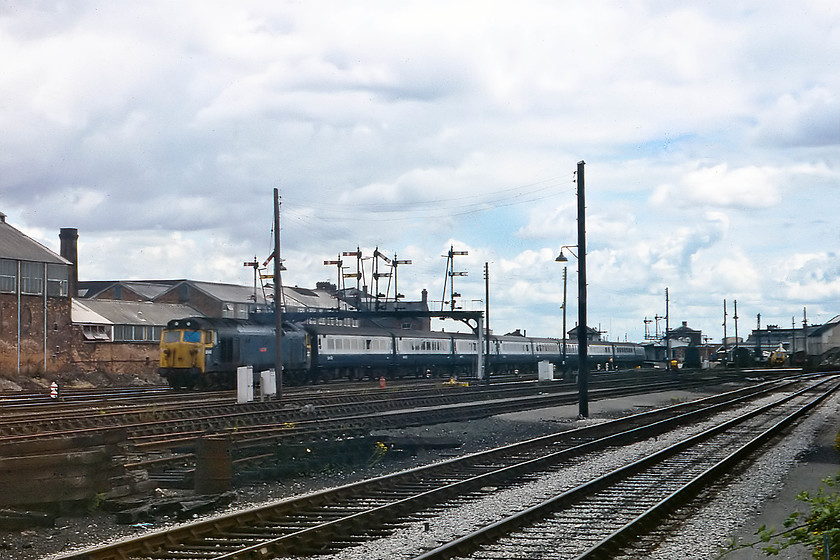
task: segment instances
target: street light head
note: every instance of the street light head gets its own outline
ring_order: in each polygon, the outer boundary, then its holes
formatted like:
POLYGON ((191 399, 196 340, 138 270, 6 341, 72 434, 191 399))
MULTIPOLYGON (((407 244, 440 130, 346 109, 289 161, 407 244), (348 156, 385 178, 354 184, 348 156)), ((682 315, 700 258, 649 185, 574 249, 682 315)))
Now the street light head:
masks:
POLYGON ((568 259, 563 253, 562 248, 561 251, 558 257, 556 257, 555 261, 558 262, 566 262, 569 260, 568 259))

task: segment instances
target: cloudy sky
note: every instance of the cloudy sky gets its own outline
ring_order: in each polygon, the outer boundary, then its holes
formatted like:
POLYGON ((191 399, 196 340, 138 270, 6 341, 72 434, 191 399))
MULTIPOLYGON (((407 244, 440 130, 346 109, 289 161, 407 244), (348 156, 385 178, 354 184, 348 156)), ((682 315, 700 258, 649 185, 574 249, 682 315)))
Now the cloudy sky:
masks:
MULTIPOLYGON (((738 300, 739 335, 766 323, 788 327, 806 311, 811 324, 840 315, 840 5, 835 0, 779 0, 684 2, 649 0, 578 2, 524 0, 519 2, 450 1, 50 2, 0 1, 0 208, 9 223, 57 251, 59 227, 78 227, 82 280, 181 278, 251 284, 253 271, 242 263, 272 251, 273 188, 280 189, 284 283, 312 287, 318 281, 336 279, 337 269, 322 262, 357 248, 413 261, 398 268, 399 291, 416 300, 424 287, 438 309, 443 295, 448 249, 469 253, 455 258, 456 284, 464 309, 483 309, 485 263, 490 263, 490 325, 497 333, 524 328, 529 334, 555 336, 561 332, 562 266, 554 261, 562 245, 576 245, 576 163, 585 159, 589 323, 613 339, 642 340, 646 320, 665 315, 665 289, 669 289, 671 326, 685 322, 719 341, 726 299, 729 336, 734 332, 732 301, 738 300)), ((568 327, 577 315, 576 259, 568 261, 568 327)))

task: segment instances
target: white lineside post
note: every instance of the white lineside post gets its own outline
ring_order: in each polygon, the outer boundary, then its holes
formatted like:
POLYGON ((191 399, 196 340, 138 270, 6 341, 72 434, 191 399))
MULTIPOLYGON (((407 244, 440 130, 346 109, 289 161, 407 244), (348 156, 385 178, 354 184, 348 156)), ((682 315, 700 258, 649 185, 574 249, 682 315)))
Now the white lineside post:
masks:
POLYGON ((554 373, 553 370, 553 366, 550 361, 545 360, 538 362, 538 381, 552 381, 554 373))
POLYGON ((266 397, 270 398, 276 395, 276 376, 274 368, 273 369, 265 370, 260 373, 261 377, 260 387, 261 401, 264 401, 266 397))
POLYGON ((245 404, 254 400, 253 366, 241 366, 237 368, 237 404, 245 404))

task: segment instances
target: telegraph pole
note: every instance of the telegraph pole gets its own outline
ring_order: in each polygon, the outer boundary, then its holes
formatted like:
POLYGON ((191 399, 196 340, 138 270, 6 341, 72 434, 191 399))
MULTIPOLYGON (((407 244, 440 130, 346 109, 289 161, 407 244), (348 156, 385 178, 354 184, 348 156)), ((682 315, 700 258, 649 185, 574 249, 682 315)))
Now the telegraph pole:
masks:
POLYGON ((671 364, 671 352, 670 339, 669 316, 669 290, 667 287, 665 290, 666 302, 666 313, 665 318, 666 324, 665 329, 666 351, 666 370, 670 371, 672 369, 671 364))
POLYGON ((724 367, 727 367, 728 357, 727 331, 727 314, 726 301, 724 298, 723 305, 723 336, 724 356, 723 360, 724 364, 724 367))
POLYGON ((585 418, 589 416, 588 398, 587 312, 586 257, 585 222, 585 192, 584 169, 585 162, 581 160, 577 165, 577 180, 578 186, 577 197, 578 247, 578 259, 579 263, 578 272, 578 350, 579 369, 578 374, 579 406, 579 416, 585 418))
POLYGON ((276 350, 275 354, 275 379, 277 399, 282 399, 283 381, 283 362, 282 341, 283 337, 282 320, 282 293, 281 270, 280 245, 280 198, 278 189, 274 187, 274 286, 276 350))
MULTIPOLYGON (((486 379, 485 377, 486 384, 490 385, 490 370, 489 366, 490 348, 490 333, 489 310, 489 263, 485 262, 485 268, 484 272, 485 276, 485 325, 486 333, 485 340, 486 352, 485 354, 486 358, 484 364, 486 379)), ((479 352, 483 350, 480 348, 479 352)))
POLYGON ((733 352, 733 360, 737 369, 739 367, 738 352, 739 348, 738 329, 738 318, 739 320, 737 309, 737 300, 733 300, 734 308, 734 315, 733 315, 735 334, 735 342, 733 352))

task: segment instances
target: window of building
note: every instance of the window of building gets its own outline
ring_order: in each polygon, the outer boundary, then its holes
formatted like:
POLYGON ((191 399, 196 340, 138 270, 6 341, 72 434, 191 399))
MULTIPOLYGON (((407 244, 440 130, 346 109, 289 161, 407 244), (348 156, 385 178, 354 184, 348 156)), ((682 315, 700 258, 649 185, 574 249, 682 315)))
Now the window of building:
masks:
POLYGON ((21 293, 32 295, 39 295, 43 294, 44 286, 44 263, 21 261, 21 293))
POLYGON ((0 259, 0 292, 7 293, 16 293, 17 287, 17 261, 9 259, 0 259))
POLYGON ((110 341, 110 330, 108 326, 104 325, 83 325, 83 335, 85 340, 96 341, 110 341))
POLYGON ((47 295, 55 297, 67 297, 69 294, 69 266, 61 264, 47 264, 47 295))
MULTIPOLYGON (((148 325, 114 325, 114 341, 125 342, 158 342, 160 335, 160 328, 148 325)), ((199 341, 200 339, 200 331, 199 333, 199 341)))

